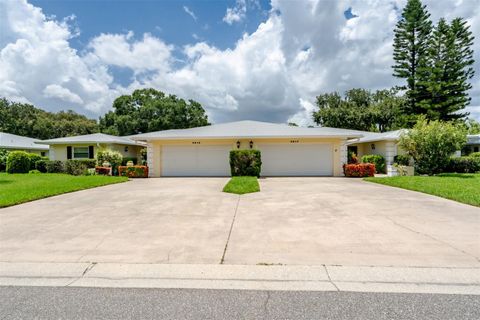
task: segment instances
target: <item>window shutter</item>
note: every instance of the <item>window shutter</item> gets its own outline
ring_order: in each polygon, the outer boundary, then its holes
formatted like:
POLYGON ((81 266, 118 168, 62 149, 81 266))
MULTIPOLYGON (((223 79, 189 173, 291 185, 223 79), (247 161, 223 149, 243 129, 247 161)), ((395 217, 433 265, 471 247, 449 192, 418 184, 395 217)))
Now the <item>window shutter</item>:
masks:
POLYGON ((89 159, 94 159, 94 146, 89 146, 89 159))
POLYGON ((67 146, 67 159, 72 159, 72 148, 71 146, 67 146))

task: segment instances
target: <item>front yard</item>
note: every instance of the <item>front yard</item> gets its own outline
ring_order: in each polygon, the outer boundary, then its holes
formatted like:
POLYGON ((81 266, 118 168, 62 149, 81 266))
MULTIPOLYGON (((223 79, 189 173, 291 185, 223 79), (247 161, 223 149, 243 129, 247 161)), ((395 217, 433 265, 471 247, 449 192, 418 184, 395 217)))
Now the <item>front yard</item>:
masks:
POLYGON ((480 174, 441 174, 434 176, 406 176, 390 177, 386 178, 382 177, 374 178, 365 178, 364 180, 377 183, 425 193, 437 196, 480 207, 480 174))
POLYGON ((115 177, 95 175, 96 176, 75 176, 64 174, 10 174, 0 173, 0 208, 22 203, 47 197, 60 194, 121 182, 125 182, 129 179, 125 177, 115 177))

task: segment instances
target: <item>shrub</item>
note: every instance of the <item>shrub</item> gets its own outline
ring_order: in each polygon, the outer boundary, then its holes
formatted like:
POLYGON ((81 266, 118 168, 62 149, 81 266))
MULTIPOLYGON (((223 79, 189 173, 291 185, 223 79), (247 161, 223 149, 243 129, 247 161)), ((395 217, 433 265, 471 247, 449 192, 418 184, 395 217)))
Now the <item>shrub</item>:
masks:
POLYGON ((63 173, 64 171, 64 165, 62 161, 58 160, 47 160, 49 161, 45 161, 46 171, 48 173, 63 173))
POLYGON ((47 168, 46 164, 47 160, 39 160, 35 162, 35 169, 42 173, 46 173, 47 172, 47 168))
POLYGON ((446 172, 465 173, 474 173, 480 171, 480 157, 477 158, 469 156, 466 156, 462 157, 454 157, 450 158, 447 166, 445 170, 446 172))
POLYGON ((102 166, 105 161, 109 162, 111 164, 112 168, 112 174, 116 174, 117 168, 119 166, 122 164, 122 156, 119 152, 111 150, 99 150, 97 153, 97 164, 98 166, 102 166))
POLYGON ((42 160, 42 157, 40 155, 33 153, 28 153, 29 161, 30 161, 30 165, 29 170, 35 170, 35 165, 36 161, 42 160))
POLYGON ((469 154, 469 157, 477 159, 480 159, 480 152, 476 152, 469 154))
POLYGON ((351 151, 348 151, 348 163, 351 164, 357 164, 358 162, 358 157, 356 153, 351 151))
POLYGON ((420 118, 414 128, 402 135, 399 143, 401 148, 405 150, 406 154, 412 157, 414 161, 416 169, 419 173, 425 173, 430 175, 444 171, 448 165, 450 157, 455 151, 460 150, 466 141, 466 131, 464 127, 452 123, 437 121, 432 121, 428 122, 425 118, 420 118))
POLYGON ((95 168, 95 163, 97 162, 93 159, 83 159, 81 160, 67 160, 65 163, 65 172, 72 175, 82 175, 90 168, 95 168))
POLYGON ((120 166, 119 165, 118 170, 120 176, 126 176, 130 178, 147 178, 148 176, 148 167, 146 166, 120 166))
POLYGON ((254 176, 259 177, 261 170, 261 152, 258 150, 231 150, 230 153, 230 158, 231 176, 254 176))
POLYGON ((370 163, 375 165, 376 173, 385 173, 385 167, 386 169, 385 163, 386 165, 385 159, 384 157, 380 155, 376 155, 372 154, 373 155, 366 155, 362 156, 361 161, 363 163, 370 163))
POLYGON ((134 165, 137 165, 138 163, 138 159, 135 157, 124 157, 121 164, 122 166, 126 166, 129 161, 132 161, 134 165))
POLYGON ((344 175, 347 177, 370 177, 374 176, 375 172, 375 165, 371 163, 362 163, 358 164, 345 164, 343 165, 344 175))
POLYGON ((401 166, 409 166, 410 162, 410 157, 407 155, 398 155, 394 156, 394 163, 401 166))
POLYGON ((9 151, 5 149, 0 149, 0 172, 5 171, 6 169, 6 164, 9 151))
POLYGON ((140 164, 143 165, 147 165, 147 148, 144 148, 140 150, 141 159, 140 164))
POLYGON ((13 152, 9 152, 7 159, 6 166, 6 171, 9 173, 28 173, 30 169, 30 161, 28 153, 27 153, 23 151, 11 151, 13 152))
POLYGON ((99 166, 95 167, 95 170, 96 174, 103 175, 109 175, 111 172, 111 168, 109 167, 104 167, 99 166))
POLYGON ((38 170, 31 170, 30 169, 29 174, 39 174, 42 173, 38 170))

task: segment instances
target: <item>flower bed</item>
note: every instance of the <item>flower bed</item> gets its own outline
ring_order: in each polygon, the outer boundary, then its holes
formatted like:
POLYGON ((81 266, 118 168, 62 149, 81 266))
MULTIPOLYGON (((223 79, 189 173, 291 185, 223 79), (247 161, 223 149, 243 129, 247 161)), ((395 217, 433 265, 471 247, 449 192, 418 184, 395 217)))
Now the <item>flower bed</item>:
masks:
POLYGON ((96 174, 99 175, 111 175, 112 173, 112 168, 110 167, 106 167, 96 166, 95 169, 96 174))
POLYGON ((346 177, 373 177, 375 173, 376 169, 375 170, 375 165, 370 163, 362 163, 358 164, 344 164, 343 169, 344 169, 344 173, 346 177))
POLYGON ((147 178, 148 176, 148 167, 146 166, 140 166, 136 165, 138 166, 120 166, 118 167, 118 171, 120 176, 125 176, 131 178, 147 178))

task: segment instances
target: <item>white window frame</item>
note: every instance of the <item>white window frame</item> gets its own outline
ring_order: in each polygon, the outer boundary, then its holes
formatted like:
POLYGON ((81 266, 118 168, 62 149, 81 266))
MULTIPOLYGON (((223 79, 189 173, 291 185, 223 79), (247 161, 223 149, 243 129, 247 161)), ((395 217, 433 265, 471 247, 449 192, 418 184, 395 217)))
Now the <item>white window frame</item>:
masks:
MULTIPOLYGON (((87 146, 79 146, 75 147, 74 145, 72 152, 72 159, 88 159, 89 157, 89 147, 87 146), (81 149, 86 148, 86 152, 86 157, 79 157, 75 156, 76 150, 77 149, 81 149)), ((85 152, 78 152, 81 153, 85 153, 85 152)))

